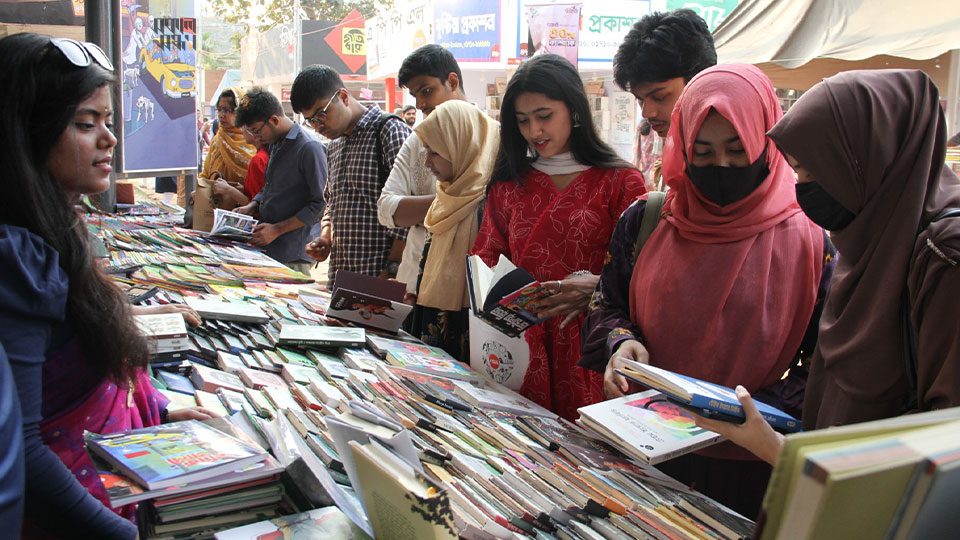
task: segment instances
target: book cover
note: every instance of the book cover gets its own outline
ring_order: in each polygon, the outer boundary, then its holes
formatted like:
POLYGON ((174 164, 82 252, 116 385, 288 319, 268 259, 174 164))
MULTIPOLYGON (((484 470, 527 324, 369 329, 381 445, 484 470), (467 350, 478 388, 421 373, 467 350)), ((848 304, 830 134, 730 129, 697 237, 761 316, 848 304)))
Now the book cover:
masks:
MULTIPOLYGON (((746 417, 733 389, 631 360, 625 360, 625 368, 617 370, 620 374, 640 384, 658 390, 670 398, 703 416, 734 422, 742 422, 746 417)), ((800 421, 785 412, 759 401, 755 400, 759 412, 773 428, 786 432, 794 432, 802 430, 800 421)))
POLYGON ((198 421, 190 420, 107 435, 89 434, 86 438, 87 448, 143 486, 151 490, 203 480, 262 461, 267 458, 267 453, 262 449, 241 441, 198 421))
POLYGON ((161 314, 147 314, 134 316, 134 321, 142 335, 147 338, 156 340, 187 337, 187 329, 185 321, 183 317, 180 313, 165 313, 161 314))
POLYGON ((479 381, 478 374, 468 366, 448 356, 444 358, 437 355, 426 355, 405 350, 392 350, 387 353, 386 359, 390 364, 413 371, 444 377, 468 381, 479 381))
POLYGON ((202 318, 255 323, 264 323, 269 322, 270 318, 260 307, 255 304, 247 302, 224 302, 217 300, 209 300, 192 297, 185 299, 187 305, 196 311, 202 318))
POLYGON ((696 426, 690 414, 665 398, 662 394, 654 390, 650 390, 577 409, 583 423, 613 443, 627 455, 648 463, 655 464, 721 441, 721 436, 696 426))
POLYGON ((243 391, 244 385, 241 379, 236 375, 219 370, 193 363, 191 367, 190 379, 198 390, 202 390, 208 392, 215 392, 219 388, 224 388, 239 392, 243 391))
POLYGON ((396 333, 414 306, 402 302, 407 288, 403 283, 340 270, 336 273, 330 304, 326 311, 327 316, 396 333))
POLYGON ((279 517, 266 521, 259 522, 218 532, 214 536, 215 540, 278 540, 282 539, 297 540, 305 540, 321 538, 351 538, 353 534, 350 520, 337 507, 331 506, 301 513, 279 517))
POLYGON ((283 324, 280 331, 279 343, 300 346, 311 346, 332 348, 343 347, 362 347, 366 341, 365 331, 361 328, 301 325, 293 324, 283 324))
POLYGON ((221 209, 215 207, 213 220, 210 235, 215 237, 239 241, 249 241, 252 237, 254 227, 258 224, 258 221, 251 216, 221 209))
POLYGON ((472 405, 483 410, 500 410, 519 415, 541 416, 554 419, 557 415, 544 408, 536 403, 513 392, 503 393, 492 390, 480 388, 468 382, 456 381, 454 393, 472 405))

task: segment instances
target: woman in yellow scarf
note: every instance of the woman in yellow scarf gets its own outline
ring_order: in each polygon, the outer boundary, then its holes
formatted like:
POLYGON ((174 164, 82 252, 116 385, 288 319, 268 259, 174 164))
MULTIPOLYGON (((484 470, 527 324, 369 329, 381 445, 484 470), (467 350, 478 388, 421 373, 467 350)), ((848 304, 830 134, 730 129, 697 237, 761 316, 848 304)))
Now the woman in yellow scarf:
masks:
POLYGON ((236 107, 244 93, 238 86, 223 90, 217 101, 217 115, 219 122, 219 128, 212 141, 199 178, 198 186, 210 186, 213 190, 213 200, 216 207, 229 210, 246 203, 243 187, 249 163, 257 149, 245 140, 243 130, 234 125, 236 107))
POLYGON ((474 242, 482 213, 481 205, 499 146, 499 124, 474 106, 464 101, 452 100, 439 106, 413 130, 428 150, 426 165, 437 178, 436 198, 428 211, 424 223, 429 235, 424 251, 417 303, 413 316, 412 333, 429 344, 439 346, 459 360, 468 361, 468 300, 465 259, 474 242))

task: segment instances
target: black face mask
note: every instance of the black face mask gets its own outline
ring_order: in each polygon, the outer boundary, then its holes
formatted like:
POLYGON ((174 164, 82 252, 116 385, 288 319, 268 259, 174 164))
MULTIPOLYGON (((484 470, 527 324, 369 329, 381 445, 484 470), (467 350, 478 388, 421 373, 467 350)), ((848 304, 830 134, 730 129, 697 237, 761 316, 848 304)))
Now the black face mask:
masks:
POLYGON ((799 205, 810 220, 824 229, 831 231, 838 231, 843 229, 855 218, 855 214, 844 207, 818 184, 814 182, 796 184, 796 194, 799 205))
POLYGON ((755 162, 746 167, 696 166, 688 164, 686 172, 692 182, 708 200, 720 206, 725 206, 741 200, 757 189, 769 174, 769 169, 766 163, 766 151, 764 151, 755 162))

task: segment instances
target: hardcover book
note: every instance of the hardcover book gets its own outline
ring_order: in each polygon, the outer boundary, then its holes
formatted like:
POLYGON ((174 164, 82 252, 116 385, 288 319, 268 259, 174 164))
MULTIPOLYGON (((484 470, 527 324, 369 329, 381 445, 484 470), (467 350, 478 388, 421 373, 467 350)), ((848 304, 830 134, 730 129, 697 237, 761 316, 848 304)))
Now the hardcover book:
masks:
POLYGON ((396 333, 413 307, 403 302, 406 289, 405 284, 395 281, 387 280, 352 272, 340 270, 336 273, 330 305, 326 312, 327 316, 396 333))
POLYGON ((281 344, 310 347, 336 348, 341 347, 359 347, 364 345, 366 340, 365 331, 361 328, 300 325, 294 324, 283 324, 280 331, 279 340, 281 344))
POLYGON ((265 460, 268 455, 263 449, 244 442, 195 420, 191 420, 106 435, 88 434, 85 440, 89 450, 147 489, 152 490, 204 480, 240 469, 265 460))
POLYGON ((270 318, 259 306, 248 302, 223 302, 216 300, 209 300, 191 297, 186 299, 187 305, 193 309, 204 319, 213 319, 242 322, 259 323, 269 322, 270 318))

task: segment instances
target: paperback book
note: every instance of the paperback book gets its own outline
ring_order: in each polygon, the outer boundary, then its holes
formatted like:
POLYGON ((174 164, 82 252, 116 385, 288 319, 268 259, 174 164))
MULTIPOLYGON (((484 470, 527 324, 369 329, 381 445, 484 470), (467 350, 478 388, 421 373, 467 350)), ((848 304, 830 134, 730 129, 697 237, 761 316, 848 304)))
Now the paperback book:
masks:
POLYGON ((214 219, 211 231, 211 235, 221 238, 240 241, 249 241, 252 237, 254 228, 258 224, 257 220, 250 216, 217 208, 214 211, 214 219))
POLYGON ((414 306, 402 302, 407 288, 403 283, 378 278, 357 273, 340 270, 335 277, 330 305, 326 312, 327 316, 396 333, 414 306))
POLYGON ((283 324, 280 331, 279 340, 280 344, 307 347, 335 348, 344 347, 362 347, 366 341, 365 331, 361 328, 321 326, 290 324, 283 324))
POLYGON ((494 268, 488 267, 478 255, 472 255, 467 258, 468 285, 471 308, 476 316, 509 336, 516 336, 531 326, 542 321, 529 310, 531 304, 552 294, 548 289, 525 270, 516 266, 502 254, 494 268))

